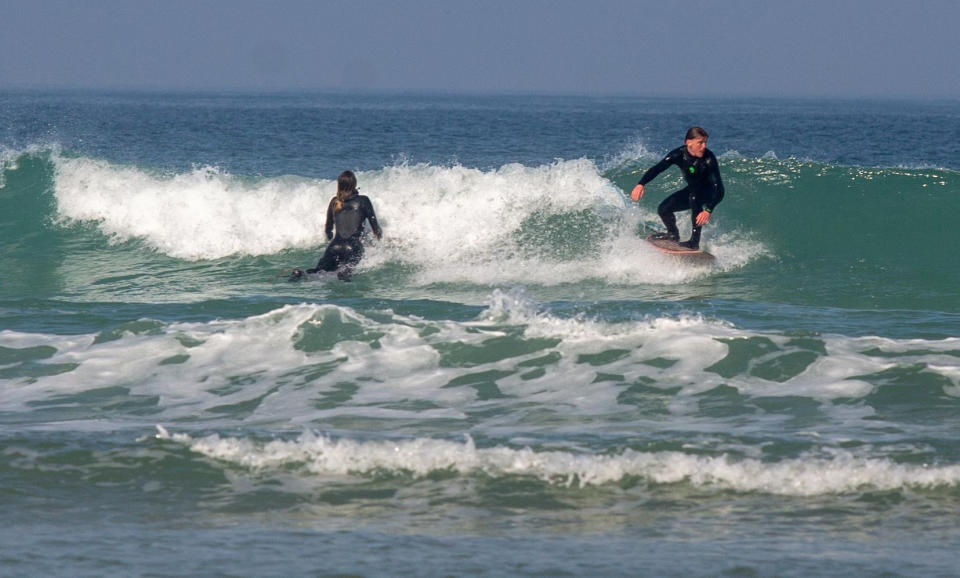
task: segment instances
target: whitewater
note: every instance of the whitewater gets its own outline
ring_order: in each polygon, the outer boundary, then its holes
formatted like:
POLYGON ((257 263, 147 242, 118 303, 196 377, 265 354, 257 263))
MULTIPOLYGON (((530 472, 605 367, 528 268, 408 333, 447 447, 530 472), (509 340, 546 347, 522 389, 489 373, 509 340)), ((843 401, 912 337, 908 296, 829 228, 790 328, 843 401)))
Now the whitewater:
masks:
POLYGON ((617 575, 952 575, 959 532, 960 455, 954 443, 960 420, 960 272, 951 218, 960 212, 960 152, 952 136, 960 126, 960 105, 954 102, 816 101, 370 95, 198 95, 0 92, 0 244, 0 515, 0 575, 617 575), (636 204, 627 195, 642 173, 678 143, 693 122, 708 129, 728 193, 703 233, 713 264, 687 263, 647 247, 642 237, 660 227, 655 205, 683 183, 677 171, 663 173, 636 204), (350 283, 324 277, 289 284, 289 268, 312 266, 324 249, 324 211, 343 169, 354 170, 384 229, 383 240, 367 239, 365 256, 350 283))

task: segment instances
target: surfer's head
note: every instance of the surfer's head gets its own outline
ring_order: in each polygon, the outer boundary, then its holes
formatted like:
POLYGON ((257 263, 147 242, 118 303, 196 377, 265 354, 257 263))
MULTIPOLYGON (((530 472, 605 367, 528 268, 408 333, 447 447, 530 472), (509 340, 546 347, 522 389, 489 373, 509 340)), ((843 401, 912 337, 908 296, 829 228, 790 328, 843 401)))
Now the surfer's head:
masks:
POLYGON ((702 127, 695 126, 688 129, 685 140, 687 151, 690 155, 698 158, 702 157, 706 149, 706 145, 709 135, 702 127))
POLYGON ((341 173, 338 177, 338 185, 337 196, 334 208, 334 212, 339 212, 342 208, 343 202, 353 195, 356 190, 357 180, 355 175, 352 171, 346 170, 341 173))
POLYGON ((356 189, 357 183, 357 179, 354 173, 349 170, 345 170, 338 177, 338 192, 351 192, 356 189))

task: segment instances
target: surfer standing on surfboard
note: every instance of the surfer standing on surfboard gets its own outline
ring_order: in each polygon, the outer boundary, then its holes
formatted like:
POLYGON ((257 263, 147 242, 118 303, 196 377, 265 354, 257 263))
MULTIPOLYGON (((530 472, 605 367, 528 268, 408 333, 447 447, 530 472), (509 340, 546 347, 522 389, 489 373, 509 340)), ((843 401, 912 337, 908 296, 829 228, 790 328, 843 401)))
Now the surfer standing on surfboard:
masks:
POLYGON ((657 236, 679 242, 679 231, 676 224, 675 212, 691 210, 692 230, 691 238, 679 245, 695 250, 699 248, 702 227, 709 221, 712 211, 723 198, 724 190, 716 157, 706 146, 709 134, 701 127, 692 127, 686 132, 685 145, 677 148, 669 153, 658 163, 646 171, 632 192, 630 197, 637 202, 643 197, 646 185, 671 165, 676 165, 681 169, 687 186, 667 197, 658 207, 658 213, 666 227, 666 232, 657 236))

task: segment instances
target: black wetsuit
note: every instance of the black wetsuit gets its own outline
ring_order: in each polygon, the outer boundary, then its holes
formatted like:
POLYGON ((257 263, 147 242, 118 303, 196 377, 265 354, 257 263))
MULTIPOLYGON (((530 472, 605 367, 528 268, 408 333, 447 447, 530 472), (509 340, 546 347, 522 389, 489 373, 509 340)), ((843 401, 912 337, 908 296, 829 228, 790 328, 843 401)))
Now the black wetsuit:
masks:
POLYGON ((363 255, 363 249, 361 238, 364 232, 364 221, 368 220, 375 235, 380 238, 382 234, 370 199, 355 190, 351 196, 344 200, 340 211, 335 211, 336 197, 331 200, 327 210, 325 233, 330 242, 315 269, 308 269, 308 273, 339 270, 340 278, 348 278, 353 267, 359 262, 363 255))
POLYGON ((711 212, 723 198, 724 190, 716 157, 709 149, 705 149, 702 157, 691 156, 685 145, 679 147, 668 153, 664 159, 646 171, 638 183, 644 186, 651 181, 670 166, 675 165, 681 169, 687 186, 667 197, 658 207, 658 212, 667 229, 667 234, 675 240, 679 238, 679 234, 674 213, 679 211, 690 210, 693 228, 691 238, 687 244, 692 248, 698 248, 702 228, 696 224, 697 215, 704 210, 711 212))

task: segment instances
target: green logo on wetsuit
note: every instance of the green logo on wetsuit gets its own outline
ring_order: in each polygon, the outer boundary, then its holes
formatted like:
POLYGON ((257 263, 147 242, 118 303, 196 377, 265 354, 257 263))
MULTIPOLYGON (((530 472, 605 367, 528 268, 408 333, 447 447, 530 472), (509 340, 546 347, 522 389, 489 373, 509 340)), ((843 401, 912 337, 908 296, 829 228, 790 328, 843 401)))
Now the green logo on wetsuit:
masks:
POLYGON ((689 171, 691 174, 695 173, 695 168, 692 166, 689 167, 689 171))

